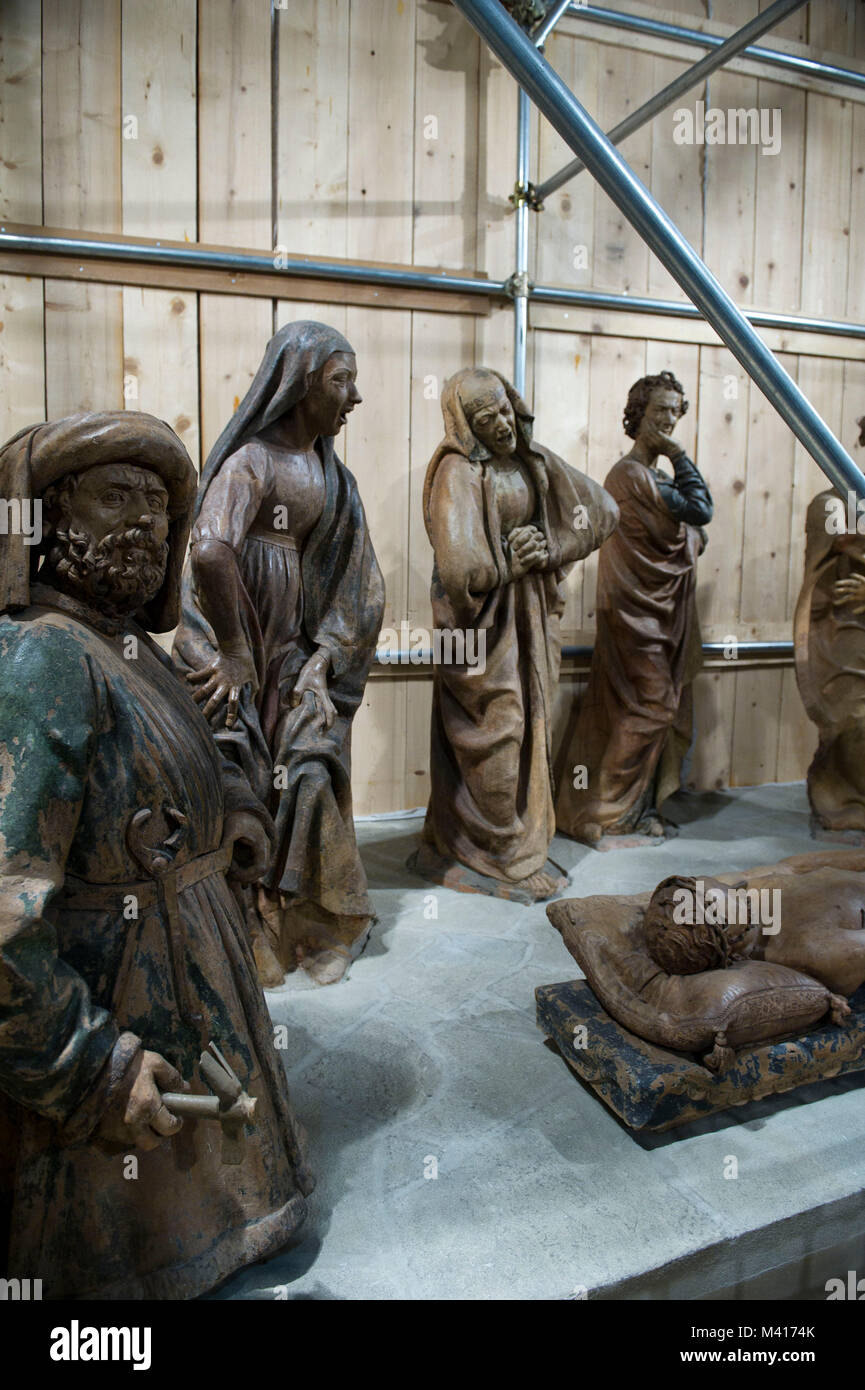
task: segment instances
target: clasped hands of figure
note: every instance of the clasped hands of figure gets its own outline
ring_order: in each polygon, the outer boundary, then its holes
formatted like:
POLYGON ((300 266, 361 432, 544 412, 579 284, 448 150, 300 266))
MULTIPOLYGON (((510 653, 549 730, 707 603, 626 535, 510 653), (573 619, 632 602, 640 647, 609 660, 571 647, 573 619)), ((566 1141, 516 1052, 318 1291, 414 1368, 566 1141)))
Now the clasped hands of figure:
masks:
POLYGON ((532 569, 541 569, 549 563, 549 553, 546 539, 541 531, 532 524, 515 527, 508 535, 507 539, 511 563, 511 572, 514 579, 520 578, 532 569))
MULTIPOLYGON (((258 689, 258 679, 253 660, 245 644, 232 645, 226 644, 220 648, 212 661, 197 671, 190 672, 187 678, 194 687, 193 698, 202 706, 205 717, 209 717, 227 699, 225 728, 232 729, 237 721, 241 691, 245 685, 249 685, 254 695, 258 689)), ((308 658, 297 678, 291 696, 292 708, 299 705, 305 693, 312 692, 318 726, 327 729, 331 727, 336 716, 336 710, 328 692, 327 676, 329 657, 325 651, 318 651, 308 658)))
POLYGON ((865 575, 857 573, 835 582, 832 589, 833 601, 837 604, 846 606, 852 614, 857 615, 865 612, 865 575))

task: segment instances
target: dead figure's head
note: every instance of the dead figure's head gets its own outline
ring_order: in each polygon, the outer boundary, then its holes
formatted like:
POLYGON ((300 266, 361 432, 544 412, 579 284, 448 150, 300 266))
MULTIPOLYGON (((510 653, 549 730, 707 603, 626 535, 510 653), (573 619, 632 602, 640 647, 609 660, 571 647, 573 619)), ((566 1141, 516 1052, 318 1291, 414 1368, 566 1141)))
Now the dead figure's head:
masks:
POLYGON ((68 475, 43 493, 44 563, 39 577, 66 593, 118 618, 138 612, 161 591, 169 554, 169 495, 163 479, 141 460, 102 464, 68 475))
POLYGON ((740 885, 730 886, 711 878, 700 879, 675 876, 663 880, 653 892, 643 923, 646 946, 653 960, 669 975, 688 975, 725 967, 749 955, 752 924, 748 905, 743 913, 736 910, 741 897, 738 891, 740 885))

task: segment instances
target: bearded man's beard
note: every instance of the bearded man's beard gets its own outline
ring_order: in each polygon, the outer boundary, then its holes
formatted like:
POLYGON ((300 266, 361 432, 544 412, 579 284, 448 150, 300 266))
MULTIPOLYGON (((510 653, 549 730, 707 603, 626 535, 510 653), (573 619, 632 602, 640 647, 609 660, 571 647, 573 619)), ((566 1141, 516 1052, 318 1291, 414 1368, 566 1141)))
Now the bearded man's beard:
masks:
POLYGON ((47 557, 47 566, 62 583, 63 590, 114 615, 123 616, 132 614, 152 600, 162 587, 169 554, 168 541, 159 542, 150 531, 135 527, 109 534, 96 543, 87 533, 57 530, 47 557))

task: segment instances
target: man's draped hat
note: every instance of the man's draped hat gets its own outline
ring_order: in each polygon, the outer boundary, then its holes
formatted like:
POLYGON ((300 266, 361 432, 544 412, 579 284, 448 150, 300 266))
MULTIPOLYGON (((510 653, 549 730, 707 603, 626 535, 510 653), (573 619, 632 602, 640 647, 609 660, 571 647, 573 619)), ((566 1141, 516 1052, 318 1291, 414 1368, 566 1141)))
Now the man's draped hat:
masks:
POLYGON ((0 449, 0 503, 5 504, 5 525, 0 525, 0 612, 28 606, 40 547, 27 543, 21 526, 13 533, 10 503, 22 505, 40 499, 47 489, 67 477, 97 466, 118 463, 133 464, 159 475, 169 495, 169 557, 162 589, 136 617, 147 630, 157 632, 170 631, 178 622, 180 581, 197 484, 195 469, 182 441, 166 422, 139 411, 86 412, 24 428, 0 449))

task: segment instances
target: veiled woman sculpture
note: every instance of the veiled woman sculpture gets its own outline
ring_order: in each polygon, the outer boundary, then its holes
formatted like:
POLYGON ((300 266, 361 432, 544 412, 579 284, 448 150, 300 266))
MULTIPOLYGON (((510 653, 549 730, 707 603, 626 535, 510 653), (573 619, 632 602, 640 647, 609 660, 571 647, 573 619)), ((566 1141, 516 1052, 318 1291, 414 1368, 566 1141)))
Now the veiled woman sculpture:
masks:
POLYGON ((618 509, 602 488, 531 439, 532 415, 511 385, 495 371, 472 367, 459 372, 445 384, 441 400, 446 434, 428 466, 424 491, 424 518, 435 556, 431 594, 435 627, 462 634, 464 649, 479 660, 435 666, 431 747, 431 793, 421 848, 411 862, 425 876, 461 889, 532 902, 559 892, 568 880, 546 857, 555 831, 551 769, 552 711, 560 664, 559 622, 564 602, 564 578, 571 565, 596 549, 615 527, 618 509))
POLYGON ((635 446, 613 466, 603 485, 620 506, 620 527, 599 557, 596 637, 589 682, 572 734, 565 742, 557 778, 557 828, 579 840, 598 846, 604 836, 619 837, 632 844, 663 839, 665 831, 657 809, 680 785, 681 765, 692 738, 692 682, 702 662, 701 641, 695 601, 696 561, 707 540, 701 528, 712 519, 712 498, 696 466, 670 437, 677 421, 688 410, 683 387, 669 371, 640 379, 629 391, 623 425, 635 446), (673 464, 674 479, 655 465, 661 454, 673 464))
POLYGON ((803 582, 794 619, 796 675, 804 705, 819 731, 819 745, 808 772, 807 785, 812 814, 812 829, 815 837, 865 843, 865 536, 848 527, 846 503, 830 489, 820 493, 811 501, 806 518, 806 551, 803 582))
POLYGON ((286 324, 271 340, 252 385, 209 456, 200 484, 190 554, 183 576, 182 619, 174 645, 175 660, 185 670, 222 749, 241 766, 277 824, 276 850, 268 872, 256 888, 237 886, 249 922, 262 983, 274 985, 299 964, 320 984, 339 979, 364 941, 373 913, 353 829, 350 777, 350 725, 361 700, 380 627, 385 592, 355 480, 335 454, 333 440, 360 398, 353 348, 337 331, 316 322, 286 324))

